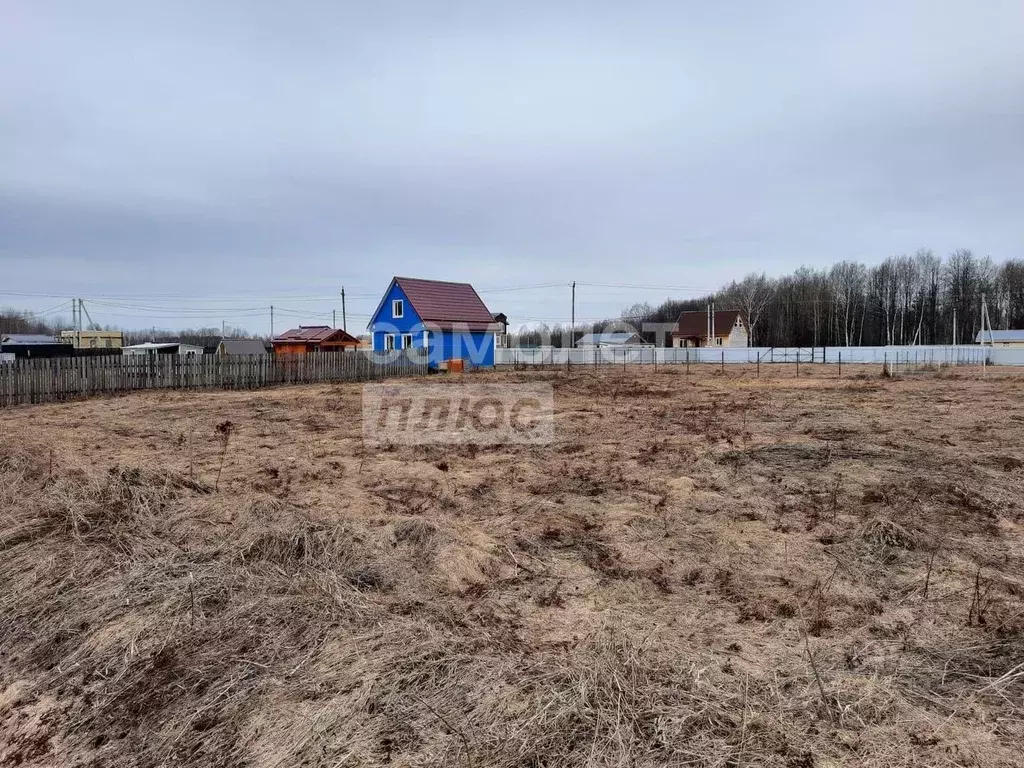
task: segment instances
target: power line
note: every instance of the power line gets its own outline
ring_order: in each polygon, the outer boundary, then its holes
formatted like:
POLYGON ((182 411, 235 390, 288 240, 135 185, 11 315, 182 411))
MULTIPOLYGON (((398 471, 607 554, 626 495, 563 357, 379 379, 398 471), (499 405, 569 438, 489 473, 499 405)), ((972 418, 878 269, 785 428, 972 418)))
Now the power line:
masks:
POLYGON ((491 293, 506 292, 528 290, 535 290, 551 288, 565 288, 569 283, 547 283, 543 284, 503 287, 499 288, 481 289, 477 290, 477 293, 491 293))
POLYGON ((579 281, 577 284, 581 286, 637 290, 666 290, 705 293, 716 293, 722 289, 707 288, 688 286, 656 285, 646 285, 615 283, 600 283, 579 281))
MULTIPOLYGON (((113 306, 123 308, 137 308, 149 310, 192 311, 202 311, 207 308, 197 307, 184 307, 160 305, 145 303, 132 303, 116 301, 91 299, 91 303, 107 306, 113 306)), ((256 306, 252 307, 228 307, 228 309, 241 310, 266 310, 267 306, 256 306)), ((218 306, 212 309, 219 309, 218 306)))
MULTIPOLYGON (((158 293, 142 294, 82 294, 82 298, 90 301, 109 300, 119 301, 126 300, 176 300, 185 302, 211 300, 240 301, 272 301, 279 300, 302 301, 327 301, 336 299, 336 296, 327 294, 321 295, 278 295, 266 296, 247 294, 243 291, 231 294, 185 294, 181 293, 163 294, 158 293)), ((16 296, 21 297, 74 299, 79 297, 79 293, 0 291, 0 296, 16 296)), ((348 298, 380 298, 380 293, 369 293, 357 294, 347 293, 348 298)))
POLYGON ((56 306, 49 309, 36 312, 29 312, 34 315, 39 316, 45 315, 61 311, 67 308, 72 303, 69 301, 65 301, 60 304, 56 306))

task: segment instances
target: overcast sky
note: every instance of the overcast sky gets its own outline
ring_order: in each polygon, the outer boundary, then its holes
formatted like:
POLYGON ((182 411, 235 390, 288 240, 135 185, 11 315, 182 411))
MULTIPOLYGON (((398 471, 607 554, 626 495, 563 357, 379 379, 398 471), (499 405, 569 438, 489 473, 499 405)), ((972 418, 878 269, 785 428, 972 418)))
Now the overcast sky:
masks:
POLYGON ((464 0, 0 0, 0 304, 41 311, 81 294, 96 320, 133 327, 236 323, 267 333, 266 305, 277 305, 276 328, 328 319, 342 284, 347 289, 350 330, 363 328, 392 274, 473 282, 493 311, 506 311, 512 323, 568 320, 570 280, 666 287, 653 289, 579 288, 577 316, 608 317, 634 301, 689 295, 682 288, 709 289, 756 269, 775 274, 849 258, 872 262, 926 245, 941 253, 963 246, 995 258, 1024 257, 1024 3, 1018 0, 818 0, 770 3, 759 0, 464 0), (492 289, 551 284, 557 287, 485 292, 492 289))

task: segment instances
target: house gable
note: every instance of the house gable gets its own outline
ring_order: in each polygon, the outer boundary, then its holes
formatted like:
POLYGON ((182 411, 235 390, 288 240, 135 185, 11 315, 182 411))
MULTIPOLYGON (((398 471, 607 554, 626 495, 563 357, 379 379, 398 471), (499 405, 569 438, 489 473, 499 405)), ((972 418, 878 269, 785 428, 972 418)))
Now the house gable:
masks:
POLYGON ((384 331, 399 333, 422 329, 423 321, 401 286, 393 279, 373 316, 369 327, 373 332, 384 331), (401 302, 401 317, 395 314, 395 301, 401 302))
POLYGON ((390 349, 423 348, 426 342, 424 323, 397 279, 393 279, 383 297, 369 325, 371 334, 372 348, 376 351, 386 351, 390 349), (401 302, 399 306, 401 310, 400 316, 396 315, 396 302, 401 302))

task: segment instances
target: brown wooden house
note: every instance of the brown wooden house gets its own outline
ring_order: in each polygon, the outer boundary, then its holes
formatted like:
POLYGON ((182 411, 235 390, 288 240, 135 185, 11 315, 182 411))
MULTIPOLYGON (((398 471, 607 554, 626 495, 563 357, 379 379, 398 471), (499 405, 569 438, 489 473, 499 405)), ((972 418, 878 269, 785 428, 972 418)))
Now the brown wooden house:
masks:
POLYGON ((353 350, 357 349, 359 345, 359 340, 345 331, 327 326, 299 326, 299 328, 289 330, 275 337, 272 341, 274 353, 278 355, 290 355, 353 350))
POLYGON ((746 322, 741 312, 733 310, 722 310, 710 312, 703 310, 681 312, 671 334, 673 347, 704 347, 708 346, 729 347, 749 347, 749 336, 746 322))

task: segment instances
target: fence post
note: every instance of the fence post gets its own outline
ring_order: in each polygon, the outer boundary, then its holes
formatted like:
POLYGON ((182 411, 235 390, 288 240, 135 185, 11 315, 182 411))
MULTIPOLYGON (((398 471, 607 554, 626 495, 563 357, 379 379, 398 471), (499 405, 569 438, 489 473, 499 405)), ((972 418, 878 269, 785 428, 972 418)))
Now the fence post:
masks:
POLYGON ((841 351, 839 351, 838 356, 838 374, 839 378, 841 378, 842 372, 841 368, 842 366, 842 355, 841 351))
POLYGON ((725 364, 724 359, 725 355, 724 352, 724 348, 721 353, 721 372, 724 377, 725 370, 724 366, 725 364))

